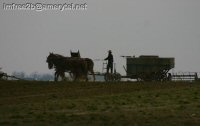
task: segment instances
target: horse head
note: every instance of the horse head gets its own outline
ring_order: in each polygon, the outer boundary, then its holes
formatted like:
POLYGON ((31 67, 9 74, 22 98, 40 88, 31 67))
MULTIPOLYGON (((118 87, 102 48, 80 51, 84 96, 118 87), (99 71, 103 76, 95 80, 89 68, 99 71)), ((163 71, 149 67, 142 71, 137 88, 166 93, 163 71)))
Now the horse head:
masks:
POLYGON ((49 53, 49 57, 48 55, 46 62, 48 63, 48 68, 51 69, 52 69, 54 65, 53 61, 54 63, 54 59, 55 55, 53 53, 49 53))

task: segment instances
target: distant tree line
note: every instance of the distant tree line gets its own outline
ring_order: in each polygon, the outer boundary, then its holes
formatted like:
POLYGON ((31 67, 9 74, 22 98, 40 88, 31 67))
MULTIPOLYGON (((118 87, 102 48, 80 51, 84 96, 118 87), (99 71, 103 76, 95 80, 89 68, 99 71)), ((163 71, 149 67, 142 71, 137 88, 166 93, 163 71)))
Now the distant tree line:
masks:
POLYGON ((14 76, 21 79, 26 80, 31 80, 46 81, 53 81, 54 79, 54 75, 52 74, 47 73, 43 74, 36 72, 34 72, 30 74, 25 74, 27 73, 20 71, 22 72, 14 71, 12 74, 12 76, 14 76))

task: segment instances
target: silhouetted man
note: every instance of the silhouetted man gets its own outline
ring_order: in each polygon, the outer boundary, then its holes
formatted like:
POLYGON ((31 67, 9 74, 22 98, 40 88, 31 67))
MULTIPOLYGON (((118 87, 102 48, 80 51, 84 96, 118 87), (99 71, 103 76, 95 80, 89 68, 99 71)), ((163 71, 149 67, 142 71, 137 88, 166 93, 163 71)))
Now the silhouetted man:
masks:
POLYGON ((113 73, 113 58, 112 51, 110 49, 108 52, 108 57, 103 60, 108 60, 107 69, 107 73, 109 73, 109 69, 111 69, 111 73, 113 73))

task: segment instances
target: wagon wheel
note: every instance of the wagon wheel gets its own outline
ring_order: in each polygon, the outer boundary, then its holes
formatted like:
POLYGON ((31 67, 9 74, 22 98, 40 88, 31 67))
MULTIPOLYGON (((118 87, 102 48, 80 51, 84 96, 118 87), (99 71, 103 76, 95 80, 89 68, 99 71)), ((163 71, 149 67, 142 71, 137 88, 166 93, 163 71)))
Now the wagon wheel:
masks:
POLYGON ((159 71, 154 73, 154 76, 153 80, 158 81, 166 81, 167 79, 167 73, 164 71, 159 71))
POLYGON ((105 81, 120 81, 121 79, 121 75, 118 73, 105 73, 104 77, 105 81))
POLYGON ((114 81, 120 81, 121 79, 121 75, 118 73, 114 73, 114 81))
POLYGON ((137 81, 143 81, 145 77, 144 78, 144 73, 139 73, 136 78, 137 78, 137 81))
POLYGON ((161 71, 159 72, 158 73, 158 81, 166 81, 167 79, 167 75, 165 71, 161 71))
POLYGON ((114 79, 111 73, 105 73, 104 76, 105 81, 113 81, 114 79))
POLYGON ((168 79, 167 74, 166 73, 162 73, 161 76, 160 82, 161 81, 167 81, 168 79))

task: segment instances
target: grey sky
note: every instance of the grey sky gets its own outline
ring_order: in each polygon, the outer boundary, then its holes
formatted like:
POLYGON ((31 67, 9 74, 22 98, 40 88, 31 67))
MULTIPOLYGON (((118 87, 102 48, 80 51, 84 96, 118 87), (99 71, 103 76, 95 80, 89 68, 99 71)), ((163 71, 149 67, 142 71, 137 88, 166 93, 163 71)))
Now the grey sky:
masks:
MULTIPOLYGON (((24 3, 24 0, 1 0, 0 19, 0 67, 2 67, 4 72, 11 73, 14 71, 23 71, 27 73, 31 73, 36 71, 42 73, 53 72, 52 70, 48 70, 46 58, 50 52, 58 53, 67 56, 70 54, 70 49, 74 51, 80 50, 82 57, 88 57, 92 59, 104 59, 107 55, 107 50, 111 49, 113 52, 118 71, 123 74, 125 73, 122 67, 125 63, 125 60, 119 56, 124 55, 134 55, 138 56, 147 54, 152 55, 158 55, 162 57, 175 57, 175 71, 200 71, 200 58, 199 54, 200 50, 200 0, 77 0, 65 1, 61 0, 57 2, 53 0, 46 0, 45 3, 83 3, 87 3, 87 10, 65 11, 51 10, 38 12, 34 11, 10 10, 3 10, 3 3, 24 3)), ((95 62, 95 71, 101 71, 102 62, 95 62)), ((38 3, 43 1, 37 0, 29 0, 29 2, 38 3)))

